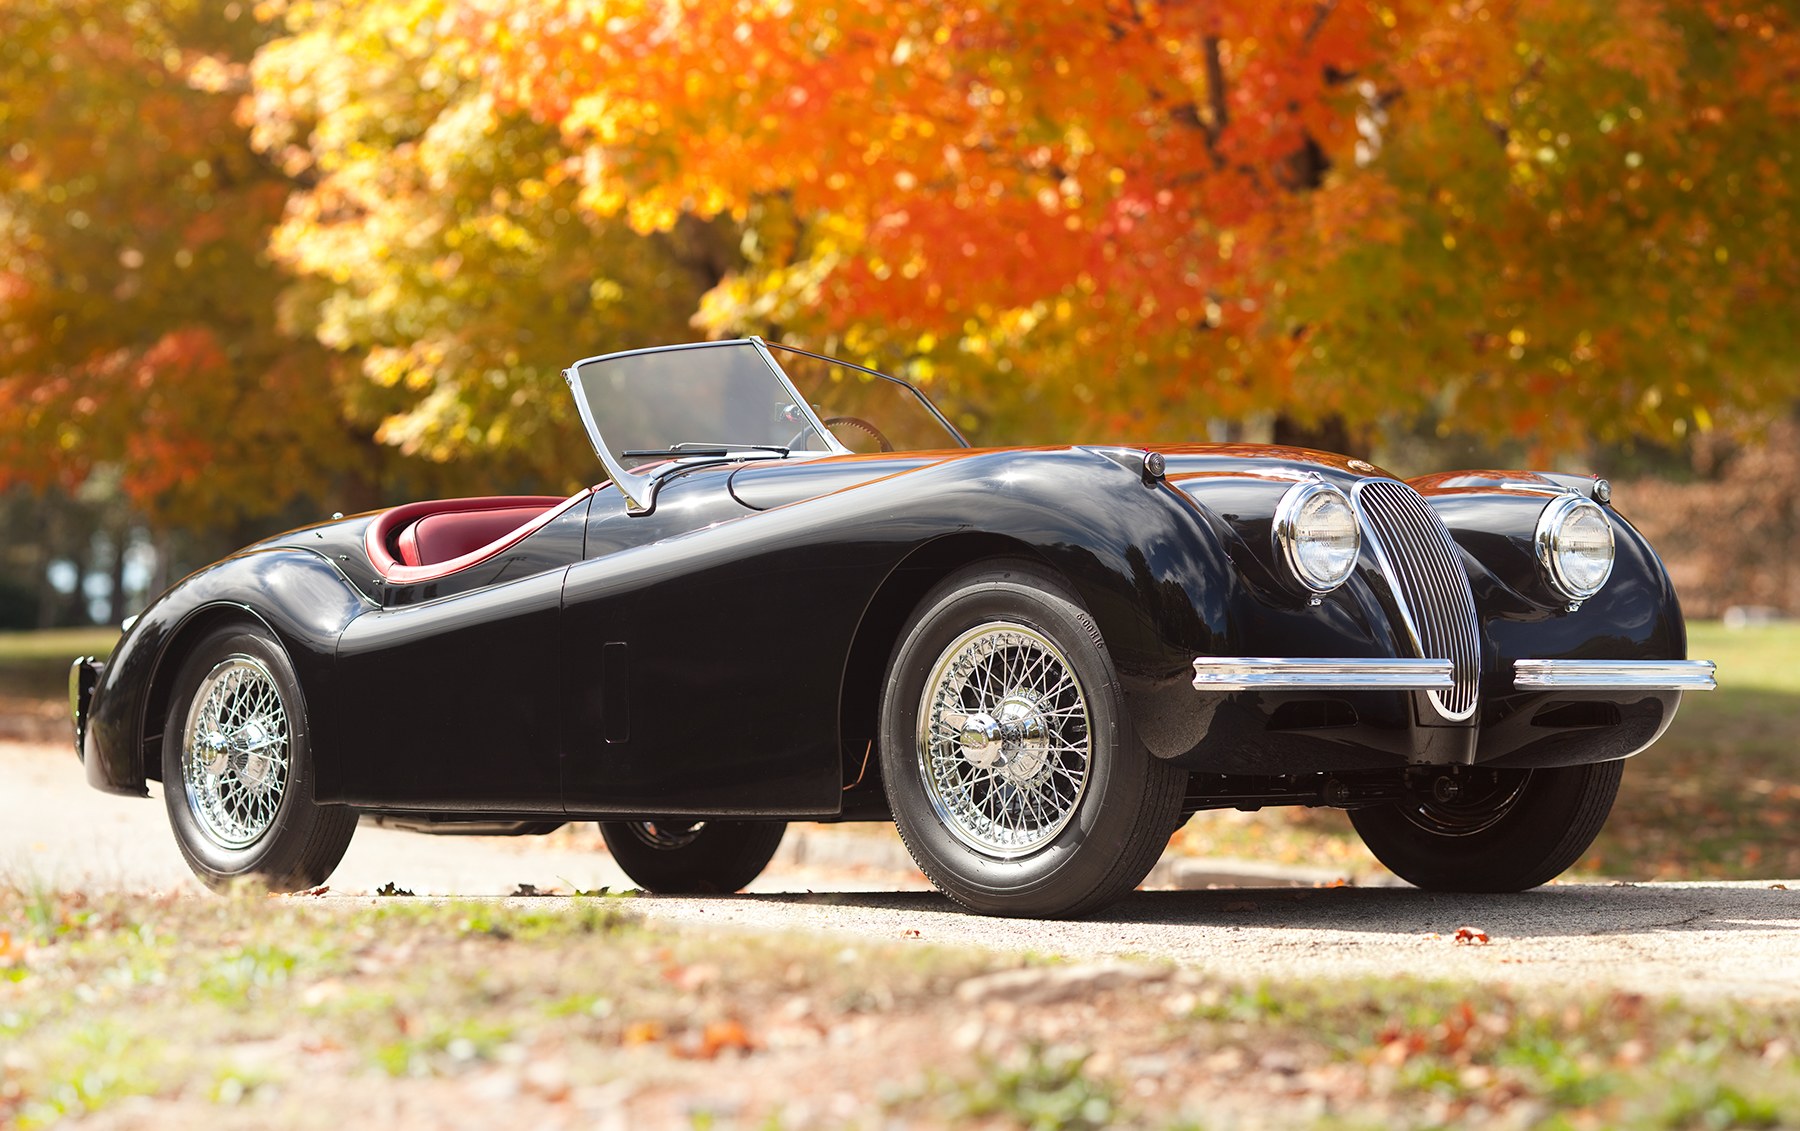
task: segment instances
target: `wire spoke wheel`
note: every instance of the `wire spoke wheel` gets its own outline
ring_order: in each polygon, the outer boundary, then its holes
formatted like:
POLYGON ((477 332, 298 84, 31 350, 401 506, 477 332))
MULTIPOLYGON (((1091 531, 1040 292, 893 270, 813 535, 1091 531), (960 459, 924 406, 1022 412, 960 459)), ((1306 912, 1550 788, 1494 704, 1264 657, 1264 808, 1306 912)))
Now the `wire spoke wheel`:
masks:
POLYGON ((1068 659, 1047 637, 1019 623, 997 622, 980 625, 957 638, 942 652, 925 683, 918 735, 919 766, 929 800, 946 829, 968 847, 991 858, 1010 859, 1033 853, 1056 838, 1075 815, 1087 786, 1091 766, 1090 723, 1087 700, 1068 659))
POLYGON ((893 650, 882 700, 879 745, 883 786, 899 833, 919 868, 941 892, 973 911, 1019 917, 1080 916, 1117 902, 1143 879, 1168 841, 1186 784, 1186 771, 1154 758, 1137 737, 1125 707, 1120 681, 1098 627, 1062 576, 1034 561, 995 559, 970 564, 947 576, 922 598, 893 650))
POLYGON ((305 691, 283 646, 269 634, 238 622, 224 622, 202 635, 187 637, 164 719, 161 751, 163 797, 178 848, 200 882, 219 891, 247 879, 277 891, 305 890, 321 885, 340 862, 357 827, 358 811, 347 804, 320 804, 315 800, 313 751, 305 691))
POLYGON ((224 849, 241 849, 256 842, 271 829, 290 781, 291 729, 287 711, 273 674, 258 659, 236 655, 217 664, 203 678, 192 702, 182 734, 182 771, 188 803, 203 835, 224 849))

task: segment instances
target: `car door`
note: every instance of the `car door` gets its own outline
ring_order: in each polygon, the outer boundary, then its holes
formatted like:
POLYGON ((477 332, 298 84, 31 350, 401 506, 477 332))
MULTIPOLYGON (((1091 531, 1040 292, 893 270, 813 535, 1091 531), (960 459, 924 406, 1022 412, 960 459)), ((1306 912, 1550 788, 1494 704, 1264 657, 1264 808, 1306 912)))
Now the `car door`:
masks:
POLYGON ((571 568, 564 583, 561 649, 569 680, 563 712, 564 796, 569 813, 824 815, 837 813, 842 782, 835 727, 843 645, 854 625, 855 610, 823 599, 819 586, 830 571, 811 545, 783 543, 788 516, 762 514, 742 505, 729 493, 729 468, 697 472, 664 487, 654 515, 615 514, 590 526, 589 559, 571 568), (836 648, 808 646, 828 620, 836 648))
POLYGON ((575 506, 521 544, 522 557, 537 563, 533 573, 436 598, 415 601, 404 588, 387 594, 382 609, 354 619, 340 638, 334 676, 346 801, 400 809, 512 813, 557 812, 562 808, 557 704, 563 685, 558 653, 563 584, 568 565, 581 556, 588 504, 575 506))

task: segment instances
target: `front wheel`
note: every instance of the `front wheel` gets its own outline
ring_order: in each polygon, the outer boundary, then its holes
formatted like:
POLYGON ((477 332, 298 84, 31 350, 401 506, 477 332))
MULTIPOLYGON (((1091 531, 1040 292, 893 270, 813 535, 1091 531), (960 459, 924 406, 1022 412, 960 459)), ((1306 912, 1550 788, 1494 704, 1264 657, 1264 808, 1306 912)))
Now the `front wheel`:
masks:
POLYGON ((313 770, 304 697, 290 661, 280 645, 260 630, 226 625, 205 636, 188 655, 178 675, 162 735, 163 792, 177 844, 190 867, 207 886, 222 890, 238 879, 254 879, 277 891, 305 890, 322 884, 344 855, 357 824, 357 813, 349 807, 319 805, 313 801, 313 770))
POLYGON ((972 566, 948 578, 924 599, 903 631, 890 664, 880 723, 881 771, 897 826, 917 865, 941 892, 974 911, 1023 918, 1085 915, 1113 903, 1142 881, 1164 848, 1179 813, 1186 773, 1152 757, 1135 736, 1113 665, 1097 626, 1061 578, 1034 563, 1004 561, 972 566))
POLYGON ((1460 777, 1440 779, 1436 789, 1402 802, 1350 811, 1351 822, 1372 853, 1395 874, 1419 888, 1452 892, 1516 892, 1546 883, 1574 864, 1592 843, 1608 818, 1621 779, 1623 762, 1613 761, 1582 766, 1525 770, 1474 770, 1460 777))
POLYGON ((660 819, 648 821, 601 821, 598 826, 612 856, 629 877, 648 891, 661 894, 724 894, 738 891, 759 876, 778 849, 786 828, 785 822, 660 819))

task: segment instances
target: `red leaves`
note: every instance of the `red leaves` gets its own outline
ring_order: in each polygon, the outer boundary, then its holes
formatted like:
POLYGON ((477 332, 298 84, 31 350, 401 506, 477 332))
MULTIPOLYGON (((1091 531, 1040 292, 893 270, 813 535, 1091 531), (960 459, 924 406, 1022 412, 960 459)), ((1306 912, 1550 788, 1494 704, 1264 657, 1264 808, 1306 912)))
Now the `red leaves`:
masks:
POLYGON ((713 1060, 728 1051, 747 1055, 758 1047, 744 1026, 735 1019, 728 1018, 705 1024, 698 1035, 677 1043, 674 1049, 675 1055, 687 1059, 713 1060))
POLYGON ((1482 1013, 1470 1002, 1465 1000, 1449 1011, 1443 1019, 1431 1025, 1411 1029, 1397 1021, 1391 1022, 1377 1034, 1375 1059, 1380 1063, 1398 1066, 1417 1056, 1428 1055, 1447 1058, 1458 1064, 1470 1064, 1486 1049, 1511 1030, 1514 1019, 1509 1013, 1498 1010, 1482 1013))
POLYGON ((672 1031, 660 1020, 638 1020, 627 1025, 620 1036, 620 1043, 627 1047, 666 1044, 669 1053, 681 1059, 698 1060, 713 1060, 728 1052, 747 1055, 757 1050, 758 1044, 739 1020, 730 1017, 708 1022, 696 1029, 691 1028, 672 1031))
MULTIPOLYGON (((1036 348, 1043 372, 1078 372, 1111 396, 1067 395, 1046 411, 1063 428, 1111 436, 1126 427, 1105 406, 1135 395, 1137 434, 1184 428, 1193 418, 1305 406, 1367 420, 1432 402, 1454 387, 1459 427, 1534 437, 1544 450, 1586 443, 1592 430, 1670 435, 1705 422, 1720 402, 1781 401, 1786 379, 1720 376, 1743 294, 1768 318, 1783 297, 1765 283, 1795 270, 1794 240, 1758 237, 1759 248, 1725 247, 1729 231, 1786 232, 1790 173, 1770 166, 1756 194, 1724 199, 1696 172, 1793 126, 1789 75, 1800 53, 1785 26, 1732 37, 1716 59, 1692 57, 1681 32, 1693 3, 1602 12, 1567 3, 1481 11, 1427 2, 1139 6, 1129 11, 1002 1, 966 10, 915 0, 839 7, 834 23, 799 37, 784 5, 677 5, 666 9, 494 0, 462 29, 501 104, 559 129, 589 209, 645 229, 669 227, 686 211, 746 218, 777 196, 813 235, 749 265, 707 316, 715 332, 767 323, 758 288, 813 269, 819 282, 782 320, 800 333, 883 337, 887 324, 963 347, 965 355, 1036 348), (1521 411, 1521 381, 1577 390, 1589 414, 1521 411), (1568 105, 1633 107, 1605 117, 1532 98, 1548 69, 1575 92, 1568 105), (1615 235, 1621 207, 1668 219, 1636 241, 1615 235), (1637 108, 1647 84, 1654 104, 1697 105, 1706 126, 1637 108), (1523 326, 1530 346, 1486 348, 1523 326), (1153 398, 1149 386, 1174 374, 1178 387, 1153 398)), ((1779 334, 1742 352, 1757 363, 1792 355, 1779 334)))
POLYGON ((22 944, 16 943, 10 931, 0 931, 0 968, 5 968, 20 964, 24 961, 25 949, 22 944))
POLYGON ((1456 945, 1487 946, 1490 941, 1489 935, 1483 930, 1477 927, 1464 925, 1457 928, 1453 936, 1453 940, 1456 945))

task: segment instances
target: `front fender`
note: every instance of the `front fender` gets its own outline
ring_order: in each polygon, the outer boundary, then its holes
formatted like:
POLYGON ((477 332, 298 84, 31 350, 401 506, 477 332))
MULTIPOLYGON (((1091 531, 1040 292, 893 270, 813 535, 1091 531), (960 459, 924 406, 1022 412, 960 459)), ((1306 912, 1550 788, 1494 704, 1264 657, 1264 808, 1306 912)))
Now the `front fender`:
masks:
POLYGON ((1573 607, 1552 588, 1535 554, 1535 529, 1539 517, 1556 492, 1466 489, 1456 484, 1436 490, 1427 482, 1425 496, 1464 550, 1489 663, 1483 676, 1480 760, 1503 765, 1556 765, 1630 756, 1655 741, 1673 719, 1681 692, 1559 693, 1518 689, 1514 669, 1519 660, 1683 660, 1687 654, 1685 624, 1677 594, 1658 555, 1631 523, 1611 507, 1605 508, 1615 536, 1615 560, 1611 576, 1599 593, 1573 607))
MULTIPOLYGON (((332 659, 337 638, 350 620, 375 607, 328 560, 312 552, 290 549, 252 549, 188 576, 147 608, 120 641, 99 676, 89 707, 81 752, 88 783, 101 790, 135 796, 147 795, 147 780, 159 778, 163 716, 173 681, 194 637, 216 623, 235 618, 259 623, 287 649, 307 699, 308 723, 315 737, 314 749, 331 749, 329 738, 319 733, 330 717, 332 659)), ((318 785, 327 785, 323 765, 318 785)))

